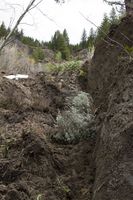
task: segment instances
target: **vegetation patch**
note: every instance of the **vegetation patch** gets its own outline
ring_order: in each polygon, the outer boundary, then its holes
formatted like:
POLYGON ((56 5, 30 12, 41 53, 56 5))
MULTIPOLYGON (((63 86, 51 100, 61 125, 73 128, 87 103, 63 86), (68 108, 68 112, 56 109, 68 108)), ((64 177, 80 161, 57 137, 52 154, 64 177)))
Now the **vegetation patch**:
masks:
POLYGON ((56 141, 60 141, 66 143, 75 143, 84 138, 93 137, 92 132, 88 131, 90 130, 90 124, 93 120, 93 114, 92 109, 93 101, 91 97, 88 93, 83 92, 79 92, 72 100, 72 102, 70 102, 69 109, 63 112, 64 113, 59 113, 56 120, 57 120, 58 132, 54 137, 54 138, 56 141))
POLYGON ((38 62, 43 61, 45 57, 44 54, 43 49, 39 47, 38 47, 34 49, 32 55, 32 56, 36 62, 38 62))
POLYGON ((47 67, 50 72, 58 72, 73 71, 80 71, 81 66, 82 62, 83 61, 67 61, 69 62, 59 63, 61 64, 57 64, 53 63, 55 64, 49 63, 48 62, 47 67))

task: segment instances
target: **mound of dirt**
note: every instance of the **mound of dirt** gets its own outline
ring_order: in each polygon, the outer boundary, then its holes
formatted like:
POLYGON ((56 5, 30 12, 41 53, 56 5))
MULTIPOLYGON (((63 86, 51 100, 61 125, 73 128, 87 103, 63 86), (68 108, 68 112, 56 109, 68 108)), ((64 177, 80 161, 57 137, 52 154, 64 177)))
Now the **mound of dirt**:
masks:
POLYGON ((40 75, 33 78, 25 80, 20 80, 16 81, 3 78, 0 79, 0 189, 1 199, 10 199, 14 200, 23 199, 35 199, 39 198, 39 195, 45 196, 43 199, 56 199, 55 194, 50 194, 52 195, 46 198, 45 189, 47 193, 51 192, 53 186, 51 184, 55 182, 57 175, 56 176, 57 171, 61 168, 61 164, 55 157, 53 153, 46 140, 46 135, 52 132, 55 117, 58 109, 63 105, 63 95, 55 85, 45 83, 45 77, 40 75))
MULTIPOLYGON (((50 136, 56 132, 55 120, 59 110, 65 109, 66 103, 65 98, 73 92, 71 87, 64 86, 64 88, 59 88, 58 83, 63 76, 61 75, 56 76, 55 81, 50 81, 45 73, 41 73, 33 77, 28 78, 30 79, 20 80, 9 80, 2 77, 0 79, 0 199, 7 200, 65 200, 69 199, 78 200, 86 200, 91 197, 93 181, 94 181, 94 169, 92 159, 92 154, 94 146, 94 141, 92 138, 87 142, 81 142, 75 145, 61 145, 51 142, 50 136)), ((73 79, 74 83, 68 81, 68 85, 75 84, 75 76, 73 79)))
POLYGON ((57 107, 61 107, 63 103, 63 96, 60 92, 58 88, 53 84, 47 83, 45 81, 45 74, 42 73, 41 75, 25 80, 9 80, 5 78, 0 78, 0 107, 4 109, 20 110, 24 110, 29 109, 47 111, 51 112, 56 110, 57 107))

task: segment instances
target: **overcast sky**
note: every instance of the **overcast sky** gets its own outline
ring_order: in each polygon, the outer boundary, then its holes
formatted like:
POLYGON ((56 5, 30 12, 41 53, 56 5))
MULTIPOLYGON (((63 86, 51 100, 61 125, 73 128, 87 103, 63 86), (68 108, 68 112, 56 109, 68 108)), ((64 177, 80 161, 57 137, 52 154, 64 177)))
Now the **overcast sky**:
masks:
MULTIPOLYGON (((101 0, 66 0, 66 3, 62 4, 63 5, 58 4, 53 0, 43 0, 43 1, 38 7, 42 12, 48 16, 49 17, 46 17, 37 9, 32 10, 24 19, 22 24, 18 27, 23 29, 25 34, 29 36, 31 36, 40 40, 41 41, 46 41, 50 40, 52 35, 54 35, 55 31, 58 30, 63 31, 64 28, 66 28, 69 35, 70 41, 72 43, 77 43, 80 41, 82 32, 85 27, 86 30, 88 34, 91 27, 95 28, 81 16, 80 12, 82 13, 92 21, 96 24, 99 25, 102 19, 105 12, 109 14, 111 7, 109 6, 101 0), (31 25, 26 25, 29 24, 31 25)), ((0 21, 0 22, 4 21, 8 26, 10 23, 10 21, 14 20, 14 22, 29 2, 31 0, 0 0, 0 21), (20 5, 14 5, 15 9, 15 13, 13 7, 8 5, 15 4, 15 3, 20 5), (4 9, 4 11, 2 10, 1 9, 4 9)))

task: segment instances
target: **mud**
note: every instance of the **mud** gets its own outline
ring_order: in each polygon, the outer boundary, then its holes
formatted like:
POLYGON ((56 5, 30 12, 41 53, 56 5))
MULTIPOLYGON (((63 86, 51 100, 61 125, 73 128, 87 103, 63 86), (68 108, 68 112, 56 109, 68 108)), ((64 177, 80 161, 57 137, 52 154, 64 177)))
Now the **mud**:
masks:
POLYGON ((92 187, 94 180, 94 169, 92 159, 92 153, 94 146, 94 140, 82 141, 75 145, 63 145, 54 143, 51 139, 51 137, 56 131, 55 121, 58 113, 58 110, 65 109, 65 97, 72 92, 68 90, 68 86, 66 89, 58 89, 57 79, 54 83, 48 81, 44 73, 42 73, 25 80, 8 80, 4 78, 0 78, 0 143, 0 197, 4 200, 41 200, 63 200, 70 199, 77 200, 90 198, 92 194, 92 187))

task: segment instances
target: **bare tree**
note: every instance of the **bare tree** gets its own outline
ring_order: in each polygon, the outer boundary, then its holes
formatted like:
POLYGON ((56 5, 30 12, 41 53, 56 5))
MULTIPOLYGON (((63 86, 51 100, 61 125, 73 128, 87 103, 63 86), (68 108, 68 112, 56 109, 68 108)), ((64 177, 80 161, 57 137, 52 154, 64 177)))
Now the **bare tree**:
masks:
POLYGON ((128 14, 133 16, 133 0, 125 0, 125 4, 127 13, 128 14))
POLYGON ((116 1, 118 0, 114 1, 108 0, 103 0, 106 2, 110 5, 117 5, 121 6, 125 5, 124 0, 116 1))
POLYGON ((31 0, 28 5, 27 7, 18 19, 16 23, 13 28, 2 42, 1 41, 0 48, 0 53, 4 47, 5 46, 7 45, 12 35, 15 31, 22 20, 27 13, 34 8, 36 7, 34 6, 36 6, 42 1, 40 1, 35 5, 36 0, 31 0))
MULTIPOLYGON (((1 41, 0 48, 0 54, 2 50, 7 44, 8 44, 11 37, 17 28, 20 23, 27 13, 38 6, 43 0, 38 0, 40 1, 35 0, 31 0, 26 8, 23 12, 18 19, 16 23, 12 29, 2 42, 1 41)), ((60 1, 61 0, 55 0, 58 4, 60 1)), ((63 2, 64 2, 63 0, 61 1, 63 2)))
POLYGON ((133 17, 133 0, 115 0, 117 1, 109 0, 103 0, 106 2, 111 5, 115 5, 118 6, 116 5, 121 6, 125 6, 127 15, 132 15, 133 17))

